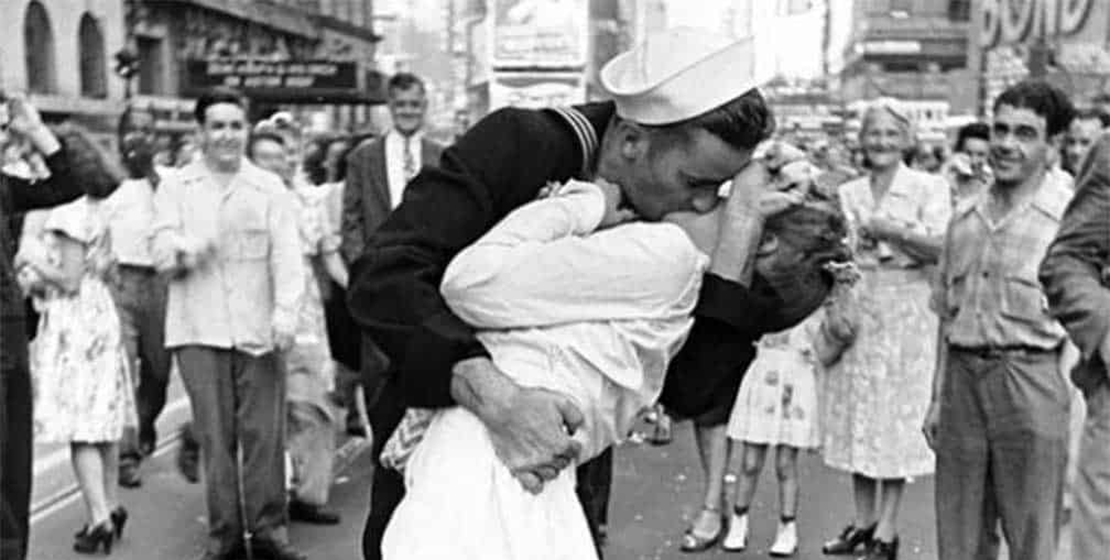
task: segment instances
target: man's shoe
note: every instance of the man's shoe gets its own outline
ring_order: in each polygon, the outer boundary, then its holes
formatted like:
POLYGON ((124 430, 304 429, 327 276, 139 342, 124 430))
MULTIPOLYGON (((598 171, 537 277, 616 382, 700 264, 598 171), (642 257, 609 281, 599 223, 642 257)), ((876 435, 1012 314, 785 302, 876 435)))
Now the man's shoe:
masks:
POLYGON ((292 500, 289 504, 289 515, 291 520, 306 523, 320 525, 336 525, 340 523, 341 517, 338 513, 323 506, 310 504, 297 500, 292 500))
POLYGON ((253 537, 251 540, 251 549, 255 558, 275 560, 307 560, 307 556, 303 554, 289 544, 266 537, 253 537))
POLYGON ((142 484, 139 463, 134 461, 128 461, 120 464, 118 475, 118 481, 119 485, 128 488, 139 488, 142 484))

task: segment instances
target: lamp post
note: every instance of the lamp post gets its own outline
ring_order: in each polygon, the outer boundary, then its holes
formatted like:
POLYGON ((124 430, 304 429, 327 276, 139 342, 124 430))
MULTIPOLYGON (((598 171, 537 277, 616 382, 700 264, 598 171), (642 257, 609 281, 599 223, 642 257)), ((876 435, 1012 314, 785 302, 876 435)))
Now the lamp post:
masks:
POLYGON ((124 0, 123 6, 124 10, 124 16, 125 36, 124 45, 114 56, 116 62, 115 71, 124 81, 125 87, 124 94, 125 100, 130 100, 132 95, 132 79, 138 71, 140 59, 136 46, 135 29, 140 18, 141 0, 124 0))

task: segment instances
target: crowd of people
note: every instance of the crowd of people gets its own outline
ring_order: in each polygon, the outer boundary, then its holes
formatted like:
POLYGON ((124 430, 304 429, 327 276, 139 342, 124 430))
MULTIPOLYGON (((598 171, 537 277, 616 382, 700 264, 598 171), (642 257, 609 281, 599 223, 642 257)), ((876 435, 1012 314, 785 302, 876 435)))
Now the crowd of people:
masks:
POLYGON ((940 560, 996 559, 1003 538, 1014 559, 1052 558, 1069 509, 1076 558, 1095 558, 1110 545, 1110 374, 1110 259, 1110 140, 1101 138, 1106 119, 1080 110, 1056 86, 1031 80, 1012 86, 994 101, 988 121, 963 126, 950 149, 917 141, 915 123, 896 99, 875 99, 862 114, 858 139, 803 139, 781 134, 749 71, 732 64, 740 45, 683 28, 662 33, 608 63, 599 74, 613 100, 570 107, 494 111, 445 149, 423 135, 426 94, 421 78, 402 72, 387 83, 392 127, 381 136, 308 135, 288 112, 248 123, 246 101, 236 90, 216 88, 196 100, 196 146, 168 160, 154 133, 152 115, 129 109, 120 121, 118 158, 110 157, 80 129, 47 127, 26 99, 14 95, 0 104, 5 163, 1 186, 2 395, 3 557, 25 558, 32 441, 67 444, 86 508, 86 524, 73 538, 78 553, 112 552, 131 517, 116 487, 141 487, 143 460, 153 452, 172 368, 180 374, 194 414, 179 460, 185 476, 206 486, 208 558, 306 558, 287 537, 289 521, 336 525, 341 515, 329 507, 337 432, 371 437, 375 468, 361 550, 366 560, 600 558, 605 552, 613 448, 648 410, 665 433, 666 418, 691 419, 705 484, 702 503, 678 546, 684 552, 746 550, 757 481, 772 450, 779 487, 778 527, 770 554, 793 556, 802 542, 796 516, 806 488, 797 466, 804 451, 819 450, 826 466, 851 474, 852 515, 823 552, 879 560, 899 557, 898 515, 907 483, 933 474, 940 560), (725 481, 731 464, 740 465, 733 497, 725 481))

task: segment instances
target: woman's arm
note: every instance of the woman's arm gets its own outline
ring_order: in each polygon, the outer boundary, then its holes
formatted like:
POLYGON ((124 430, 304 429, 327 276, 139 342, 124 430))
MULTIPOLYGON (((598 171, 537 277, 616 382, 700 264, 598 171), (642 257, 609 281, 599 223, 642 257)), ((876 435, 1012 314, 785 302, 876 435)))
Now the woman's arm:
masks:
POLYGON ((345 289, 347 287, 349 278, 347 268, 338 251, 330 251, 332 252, 323 253, 321 257, 324 267, 330 278, 345 289))
POLYGON ((86 248, 84 244, 67 236, 56 233, 50 233, 49 243, 57 257, 54 262, 44 259, 28 264, 37 271, 44 281, 65 293, 73 293, 78 290, 85 271, 86 248))
POLYGON ((518 328, 584 321, 638 318, 674 314, 675 295, 699 280, 705 260, 678 226, 666 224, 630 224, 588 235, 598 227, 606 210, 606 197, 597 185, 573 181, 557 196, 535 201, 515 210, 474 244, 461 252, 446 269, 440 291, 454 313, 472 325, 484 328, 518 328))

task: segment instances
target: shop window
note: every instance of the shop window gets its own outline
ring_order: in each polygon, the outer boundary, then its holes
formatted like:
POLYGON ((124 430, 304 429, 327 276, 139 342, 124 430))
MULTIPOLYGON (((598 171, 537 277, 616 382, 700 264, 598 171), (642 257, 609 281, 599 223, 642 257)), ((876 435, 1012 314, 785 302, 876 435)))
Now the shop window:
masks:
POLYGON ((48 13, 40 2, 34 0, 28 5, 24 19, 24 36, 25 58, 28 83, 28 90, 34 93, 53 93, 56 89, 54 49, 54 38, 48 13))
POLYGON ((91 14, 85 13, 80 20, 79 29, 79 42, 80 80, 81 94, 86 97, 103 98, 107 97, 107 84, 104 39, 99 23, 91 14))

